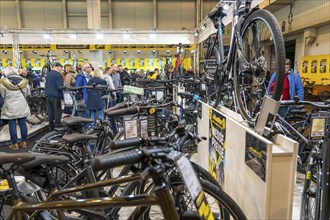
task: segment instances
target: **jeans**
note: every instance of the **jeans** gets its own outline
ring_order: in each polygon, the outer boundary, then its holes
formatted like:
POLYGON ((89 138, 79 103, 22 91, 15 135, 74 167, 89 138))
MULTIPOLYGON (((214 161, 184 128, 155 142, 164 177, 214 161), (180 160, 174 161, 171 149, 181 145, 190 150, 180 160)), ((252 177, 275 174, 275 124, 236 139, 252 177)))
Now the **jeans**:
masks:
POLYGON ((123 102, 123 97, 122 93, 118 92, 117 91, 116 96, 117 103, 119 103, 123 102))
POLYGON ((9 128, 10 135, 12 143, 14 144, 18 143, 17 132, 17 124, 16 122, 17 120, 20 128, 21 136, 21 141, 26 141, 27 139, 28 131, 26 123, 26 117, 22 118, 16 119, 12 119, 8 120, 9 128))
POLYGON ((49 127, 51 130, 55 128, 53 127, 61 127, 62 110, 61 107, 61 98, 51 97, 47 97, 47 112, 49 120, 49 127))
POLYGON ((89 110, 89 112, 90 118, 94 120, 94 124, 98 118, 100 120, 103 121, 104 118, 103 109, 99 109, 97 110, 89 110))

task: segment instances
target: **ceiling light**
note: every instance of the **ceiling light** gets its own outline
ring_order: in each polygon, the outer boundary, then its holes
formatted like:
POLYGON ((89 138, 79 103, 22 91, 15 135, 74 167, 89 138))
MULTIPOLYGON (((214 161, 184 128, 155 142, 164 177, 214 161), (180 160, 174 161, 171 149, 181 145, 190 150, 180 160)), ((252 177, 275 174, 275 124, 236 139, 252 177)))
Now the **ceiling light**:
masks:
POLYGON ((83 52, 81 50, 77 50, 79 51, 77 52, 81 54, 83 52))
POLYGON ((226 12, 229 8, 229 4, 224 4, 223 7, 223 8, 226 12))
POLYGON ((48 50, 48 53, 52 53, 53 51, 52 50, 48 50))
POLYGON ((22 54, 22 51, 19 51, 19 54, 22 54))
POLYGON ((196 30, 194 34, 196 38, 197 37, 198 37, 199 34, 197 30, 196 30))
POLYGON ((35 50, 31 51, 35 54, 37 54, 37 51, 35 50))
POLYGON ((166 53, 170 53, 170 50, 166 50, 166 53))
POLYGON ((101 33, 97 33, 96 36, 96 38, 100 40, 103 39, 104 35, 101 33))
POLYGON ((137 50, 137 53, 140 54, 141 52, 141 50, 137 50))
POLYGON ((112 54, 112 50, 109 50, 108 53, 111 54, 112 54))
POLYGON ((63 50, 65 51, 63 52, 67 54, 68 52, 68 50, 63 50))
POLYGON ((3 50, 3 53, 6 54, 7 54, 7 50, 3 50))
POLYGON ((203 30, 207 29, 206 28, 206 25, 204 23, 201 28, 203 30))
POLYGON ((70 38, 73 39, 77 39, 77 35, 75 34, 70 34, 70 38))
POLYGON ((125 50, 122 52, 125 54, 128 52, 125 50))
POLYGON ((150 33, 149 36, 150 39, 156 39, 156 34, 154 33, 150 33))
POLYGON ((156 50, 152 50, 152 53, 156 53, 156 50))
POLYGON ((43 34, 43 38, 46 39, 50 39, 50 34, 43 34))

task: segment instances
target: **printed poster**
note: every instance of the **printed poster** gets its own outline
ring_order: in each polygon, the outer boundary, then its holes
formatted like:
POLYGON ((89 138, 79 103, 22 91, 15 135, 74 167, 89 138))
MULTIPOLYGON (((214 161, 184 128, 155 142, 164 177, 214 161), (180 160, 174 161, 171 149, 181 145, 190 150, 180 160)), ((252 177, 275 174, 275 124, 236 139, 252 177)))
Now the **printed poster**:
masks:
POLYGON ((135 59, 133 58, 132 57, 129 61, 130 67, 135 67, 135 59))
POLYGON ((302 64, 302 73, 307 73, 308 71, 308 60, 304 60, 302 64))
POLYGON ((126 67, 126 59, 125 58, 121 58, 120 61, 120 65, 122 65, 122 67, 126 67))
POLYGON ((148 61, 148 65, 149 67, 153 67, 154 65, 154 59, 153 58, 149 58, 148 61))
POLYGON ((144 64, 144 60, 145 59, 141 58, 139 60, 139 65, 140 67, 144 67, 145 63, 144 64))
POLYGON ((327 67, 327 59, 321 59, 320 64, 320 73, 326 73, 327 67))
POLYGON ((210 108, 209 117, 210 123, 209 152, 209 171, 212 175, 219 183, 222 187, 223 186, 225 177, 224 174, 225 159, 226 141, 226 119, 224 116, 210 108))
POLYGON ((265 182, 266 176, 266 172, 267 152, 267 144, 263 142, 250 133, 246 132, 246 136, 245 157, 245 162, 248 167, 255 173, 265 182))
POLYGON ((311 73, 317 73, 317 60, 312 60, 311 65, 311 73))

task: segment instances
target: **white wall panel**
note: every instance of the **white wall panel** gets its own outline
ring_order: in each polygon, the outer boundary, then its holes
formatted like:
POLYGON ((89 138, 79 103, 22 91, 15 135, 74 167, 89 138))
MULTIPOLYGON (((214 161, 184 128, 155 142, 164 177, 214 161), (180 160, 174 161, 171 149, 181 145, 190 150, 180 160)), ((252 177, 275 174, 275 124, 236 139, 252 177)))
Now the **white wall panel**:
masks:
POLYGON ((21 7, 21 11, 22 27, 25 28, 63 28, 64 16, 63 18, 62 2, 60 1, 20 1, 21 7))
POLYGON ((69 15, 72 14, 87 14, 87 7, 86 0, 74 1, 67 0, 67 11, 69 15))
POLYGON ((317 36, 312 45, 310 46, 306 46, 305 52, 305 56, 309 56, 325 54, 329 54, 330 52, 330 25, 327 25, 317 28, 317 36))
POLYGON ((88 25, 88 23, 87 16, 85 17, 68 17, 68 29, 87 29, 88 25))
POLYGON ((101 20, 101 28, 107 29, 108 27, 109 29, 109 20, 108 16, 104 16, 104 18, 102 15, 101 20))
POLYGON ((5 1, 0 1, 0 24, 5 25, 10 28, 17 28, 17 19, 16 14, 15 1, 7 1, 3 0, 5 1))
POLYGON ((113 28, 153 28, 153 2, 149 0, 139 0, 135 1, 129 0, 112 0, 112 6, 113 24, 113 28))

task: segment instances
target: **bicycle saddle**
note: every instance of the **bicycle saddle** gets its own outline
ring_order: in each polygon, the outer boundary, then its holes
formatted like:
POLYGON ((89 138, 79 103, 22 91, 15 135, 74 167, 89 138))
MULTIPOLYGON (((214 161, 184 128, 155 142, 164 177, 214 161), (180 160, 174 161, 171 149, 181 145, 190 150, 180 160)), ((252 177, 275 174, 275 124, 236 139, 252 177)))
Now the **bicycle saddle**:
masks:
POLYGON ((37 153, 31 153, 35 158, 34 160, 27 162, 20 166, 23 167, 25 169, 31 169, 35 167, 37 167, 43 164, 48 165, 57 165, 69 161, 69 158, 65 156, 61 155, 53 155, 37 153))
POLYGON ((62 120, 62 122, 65 126, 69 127, 77 125, 83 123, 91 123, 95 120, 89 118, 85 118, 77 116, 78 117, 67 117, 62 120))
POLYGON ((179 92, 178 95, 183 98, 190 97, 192 97, 194 95, 189 92, 179 92))
POLYGON ((224 12, 223 7, 218 7, 218 9, 214 11, 209 13, 208 16, 211 20, 215 18, 225 17, 227 14, 224 12))
POLYGON ((4 153, 0 152, 0 166, 4 164, 6 164, 13 163, 11 164, 19 165, 25 163, 34 159, 35 159, 35 155, 34 155, 30 153, 13 153, 7 154, 9 153, 4 153))
POLYGON ((86 141, 96 139, 98 138, 98 136, 94 134, 95 135, 79 134, 70 134, 68 135, 64 135, 62 138, 62 140, 71 145, 79 141, 86 141))

